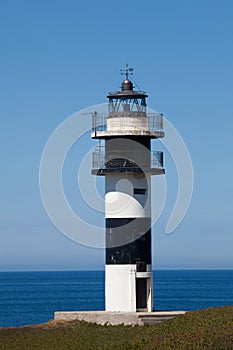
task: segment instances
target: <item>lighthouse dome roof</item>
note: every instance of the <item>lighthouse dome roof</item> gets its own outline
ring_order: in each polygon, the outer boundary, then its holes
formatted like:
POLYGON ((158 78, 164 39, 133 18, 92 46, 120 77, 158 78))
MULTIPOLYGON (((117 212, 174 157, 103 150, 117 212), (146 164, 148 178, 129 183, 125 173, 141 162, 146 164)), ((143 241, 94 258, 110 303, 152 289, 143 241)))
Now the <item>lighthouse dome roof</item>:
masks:
POLYGON ((122 91, 129 90, 133 90, 133 84, 127 77, 122 83, 121 88, 122 86, 122 91))

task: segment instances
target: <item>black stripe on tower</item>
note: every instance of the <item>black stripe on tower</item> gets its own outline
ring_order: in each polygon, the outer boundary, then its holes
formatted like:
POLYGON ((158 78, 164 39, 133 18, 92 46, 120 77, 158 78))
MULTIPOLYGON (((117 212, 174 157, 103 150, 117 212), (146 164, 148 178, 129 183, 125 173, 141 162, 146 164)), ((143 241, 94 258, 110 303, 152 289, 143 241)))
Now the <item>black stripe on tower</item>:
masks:
POLYGON ((131 145, 133 145, 133 150, 137 150, 136 144, 138 143, 140 151, 142 146, 146 147, 144 148, 150 151, 151 149, 151 141, 150 137, 144 136, 130 136, 114 135, 114 137, 109 137, 105 142, 105 150, 108 152, 114 151, 120 149, 129 150, 131 149, 131 145), (119 138, 121 139, 119 142, 119 138), (130 142, 134 142, 133 144, 130 142))
POLYGON ((147 264, 151 264, 151 218, 106 218, 106 264, 138 264, 142 263, 147 264), (119 243, 122 244, 122 242, 130 242, 123 245, 118 245, 119 243))
POLYGON ((143 173, 147 172, 151 170, 151 154, 150 150, 151 146, 150 144, 151 142, 150 138, 146 137, 132 137, 128 136, 120 139, 118 137, 110 138, 105 142, 105 174, 116 173, 116 172, 139 173, 143 173))

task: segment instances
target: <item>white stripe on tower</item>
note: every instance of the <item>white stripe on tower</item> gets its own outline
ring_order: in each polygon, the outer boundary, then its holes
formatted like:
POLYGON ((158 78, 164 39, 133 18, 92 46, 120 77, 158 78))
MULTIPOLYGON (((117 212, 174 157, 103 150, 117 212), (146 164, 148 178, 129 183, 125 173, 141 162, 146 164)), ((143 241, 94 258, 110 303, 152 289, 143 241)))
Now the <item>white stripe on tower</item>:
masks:
POLYGON ((151 217, 151 194, 150 187, 151 179, 150 174, 146 176, 142 174, 138 175, 137 176, 131 173, 112 173, 105 176, 105 218, 128 218, 151 217))

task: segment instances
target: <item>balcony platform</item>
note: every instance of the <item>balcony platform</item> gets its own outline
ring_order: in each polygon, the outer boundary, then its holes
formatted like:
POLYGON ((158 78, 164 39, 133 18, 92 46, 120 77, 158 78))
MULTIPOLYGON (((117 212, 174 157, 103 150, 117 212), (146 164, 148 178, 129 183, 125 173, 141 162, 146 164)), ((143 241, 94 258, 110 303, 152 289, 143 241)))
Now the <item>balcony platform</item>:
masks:
POLYGON ((138 167, 136 168, 131 167, 127 168, 128 167, 124 167, 120 168, 106 168, 92 169, 92 175, 103 176, 104 176, 111 173, 139 173, 137 174, 149 173, 152 175, 164 175, 165 173, 165 169, 161 168, 144 168, 142 169, 138 167))
POLYGON ((159 131, 139 130, 124 130, 120 129, 122 130, 110 130, 98 131, 94 131, 91 133, 91 137, 94 139, 106 139, 111 137, 138 136, 142 136, 152 138, 162 138, 164 137, 164 133, 163 131, 159 131))
POLYGON ((125 111, 123 112, 117 112, 106 114, 104 113, 100 114, 94 113, 92 117, 92 132, 91 137, 94 139, 105 139, 113 137, 134 137, 141 136, 151 138, 164 138, 163 123, 163 118, 162 114, 156 113, 135 112, 131 111, 125 111))
POLYGON ((54 321, 72 321, 76 320, 81 321, 103 325, 118 325, 122 324, 127 325, 138 325, 142 326, 146 324, 156 324, 166 320, 171 319, 178 315, 185 314, 187 311, 165 311, 143 312, 119 312, 97 311, 59 311, 54 313, 54 321))
POLYGON ((153 175, 161 175, 165 173, 163 166, 163 152, 157 151, 149 151, 143 152, 136 150, 113 150, 105 153, 105 146, 97 146, 92 154, 92 175, 104 176, 111 173, 128 173, 141 174, 145 173, 153 175))

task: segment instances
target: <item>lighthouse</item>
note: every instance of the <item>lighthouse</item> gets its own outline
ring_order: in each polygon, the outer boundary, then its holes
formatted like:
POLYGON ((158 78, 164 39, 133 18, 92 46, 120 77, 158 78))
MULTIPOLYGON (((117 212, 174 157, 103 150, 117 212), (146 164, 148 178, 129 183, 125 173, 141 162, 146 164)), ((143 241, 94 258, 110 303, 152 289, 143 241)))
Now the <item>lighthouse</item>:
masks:
POLYGON ((151 237, 151 176, 164 174, 163 159, 163 153, 152 149, 152 141, 164 137, 163 126, 163 115, 158 113, 148 113, 146 100, 148 96, 145 92, 137 90, 132 81, 133 69, 127 66, 123 72, 124 78, 119 91, 112 92, 107 95, 108 101, 108 114, 102 114, 94 113, 92 117, 92 138, 100 141, 92 154, 92 175, 105 176, 105 225, 106 229, 105 286, 105 310, 112 312, 135 312, 140 311, 153 312, 153 283, 151 237))

